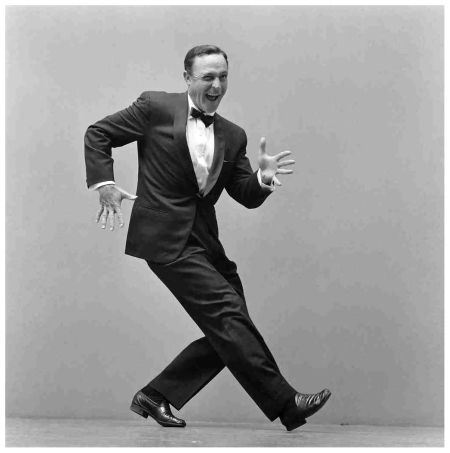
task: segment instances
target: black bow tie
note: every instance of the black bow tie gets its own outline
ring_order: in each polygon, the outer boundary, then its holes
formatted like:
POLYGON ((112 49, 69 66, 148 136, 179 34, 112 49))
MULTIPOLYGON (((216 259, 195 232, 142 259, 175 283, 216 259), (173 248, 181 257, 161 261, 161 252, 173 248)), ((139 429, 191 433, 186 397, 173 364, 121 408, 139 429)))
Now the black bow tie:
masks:
POLYGON ((191 113, 190 113, 192 117, 197 119, 198 117, 205 125, 205 127, 209 127, 214 121, 214 114, 213 116, 207 115, 193 107, 191 109, 191 113))

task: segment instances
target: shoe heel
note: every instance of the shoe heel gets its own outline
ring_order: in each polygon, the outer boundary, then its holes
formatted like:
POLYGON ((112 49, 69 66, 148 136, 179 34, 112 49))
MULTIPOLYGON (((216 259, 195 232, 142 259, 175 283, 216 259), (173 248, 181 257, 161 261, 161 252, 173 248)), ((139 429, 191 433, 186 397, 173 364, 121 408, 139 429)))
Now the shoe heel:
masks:
POLYGON ((139 406, 132 404, 130 407, 131 410, 144 418, 146 418, 148 417, 148 413, 139 406))
POLYGON ((299 414, 294 411, 290 411, 286 414, 284 414, 280 416, 280 420, 285 427, 287 431, 291 431, 305 424, 306 424, 306 420, 303 415, 299 414))

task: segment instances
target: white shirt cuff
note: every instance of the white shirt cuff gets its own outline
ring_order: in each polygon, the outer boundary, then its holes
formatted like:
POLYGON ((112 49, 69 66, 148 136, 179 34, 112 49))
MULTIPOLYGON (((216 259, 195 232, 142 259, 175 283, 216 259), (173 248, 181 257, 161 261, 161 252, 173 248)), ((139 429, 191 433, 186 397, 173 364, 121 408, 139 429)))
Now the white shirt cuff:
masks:
POLYGON ((113 181, 106 181, 98 183, 89 186, 89 190, 95 190, 105 185, 115 185, 115 182, 113 181))

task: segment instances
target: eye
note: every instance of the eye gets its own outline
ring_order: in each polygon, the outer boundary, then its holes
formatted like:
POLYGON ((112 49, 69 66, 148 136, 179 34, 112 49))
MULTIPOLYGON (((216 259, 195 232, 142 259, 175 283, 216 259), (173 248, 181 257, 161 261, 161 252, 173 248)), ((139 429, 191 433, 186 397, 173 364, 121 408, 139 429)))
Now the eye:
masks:
POLYGON ((226 81, 228 76, 225 74, 226 75, 221 75, 220 77, 220 81, 226 81))
POLYGON ((212 81, 213 79, 213 77, 211 76, 204 76, 202 79, 205 81, 212 81))

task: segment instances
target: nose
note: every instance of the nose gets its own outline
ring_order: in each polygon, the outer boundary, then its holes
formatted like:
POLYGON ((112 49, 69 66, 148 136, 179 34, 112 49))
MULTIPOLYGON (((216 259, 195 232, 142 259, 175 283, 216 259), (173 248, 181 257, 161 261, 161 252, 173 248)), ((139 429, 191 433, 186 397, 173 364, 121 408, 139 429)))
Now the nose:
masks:
POLYGON ((220 85, 220 81, 218 77, 217 77, 213 80, 212 87, 215 88, 220 88, 221 84, 220 85))

